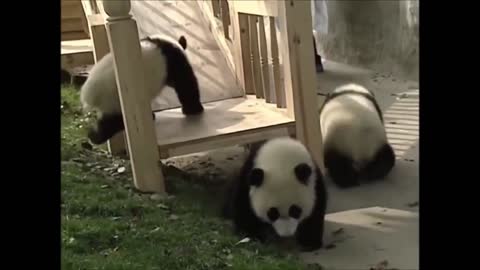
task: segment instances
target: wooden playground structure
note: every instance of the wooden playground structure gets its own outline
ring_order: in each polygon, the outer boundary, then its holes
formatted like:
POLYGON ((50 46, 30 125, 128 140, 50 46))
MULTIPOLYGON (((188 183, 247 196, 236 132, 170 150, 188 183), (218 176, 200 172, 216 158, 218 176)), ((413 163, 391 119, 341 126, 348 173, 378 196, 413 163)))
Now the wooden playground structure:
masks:
POLYGON ((230 72, 243 92, 243 96, 205 103, 205 114, 194 118, 185 118, 178 107, 156 112, 156 120, 152 119, 150 101, 140 94, 145 87, 141 61, 139 35, 136 19, 130 14, 131 6, 130 0, 103 1, 90 0, 62 1, 62 68, 71 68, 75 66, 92 64, 111 51, 114 57, 116 77, 125 125, 125 133, 115 137, 108 143, 112 155, 128 148, 135 185, 141 191, 165 193, 164 179, 159 162, 165 158, 235 145, 244 145, 279 136, 294 136, 305 144, 323 169, 322 146, 317 108, 316 85, 312 38, 312 23, 310 1, 297 0, 279 1, 239 1, 223 0, 195 1, 230 69, 222 72, 230 72), (84 51, 69 52, 67 44, 81 40, 85 47, 84 51), (78 21, 79 16, 85 27, 64 27, 64 22, 78 21), (63 5, 70 1, 68 10, 63 5))

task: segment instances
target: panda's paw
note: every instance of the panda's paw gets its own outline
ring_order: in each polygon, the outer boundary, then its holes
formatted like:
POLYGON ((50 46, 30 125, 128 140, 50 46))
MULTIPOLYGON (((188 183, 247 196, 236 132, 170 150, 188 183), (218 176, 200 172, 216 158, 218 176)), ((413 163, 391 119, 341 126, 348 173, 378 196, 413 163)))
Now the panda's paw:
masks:
POLYGON ((320 249, 323 247, 323 243, 324 242, 320 241, 315 242, 313 241, 309 243, 302 243, 300 244, 300 248, 301 252, 312 252, 320 249))
POLYGON ((183 114, 188 115, 198 115, 204 112, 204 108, 202 104, 197 104, 199 105, 189 106, 183 106, 182 109, 183 114))

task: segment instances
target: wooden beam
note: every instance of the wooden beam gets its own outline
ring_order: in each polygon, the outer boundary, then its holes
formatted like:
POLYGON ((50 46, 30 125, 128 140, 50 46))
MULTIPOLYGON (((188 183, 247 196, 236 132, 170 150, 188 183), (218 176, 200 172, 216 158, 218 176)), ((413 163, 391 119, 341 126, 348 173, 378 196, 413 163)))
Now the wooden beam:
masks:
POLYGON ((320 133, 319 116, 317 111, 316 80, 315 66, 313 54, 311 5, 310 1, 296 0, 280 1, 279 23, 282 30, 283 57, 285 81, 285 87, 287 102, 287 110, 289 114, 293 114, 296 122, 296 135, 299 140, 303 142, 310 151, 323 172, 325 172, 323 160, 323 156, 322 139, 320 133))
POLYGON ((270 103, 274 103, 274 97, 272 92, 270 88, 270 81, 268 61, 267 43, 266 38, 265 30, 264 17, 259 17, 258 19, 259 25, 258 23, 258 28, 260 52, 261 78, 262 86, 266 102, 270 103))
POLYGON ((238 13, 238 17, 240 33, 240 37, 242 60, 243 65, 244 83, 245 87, 244 88, 246 94, 255 94, 255 90, 254 81, 253 76, 252 78, 253 69, 250 57, 251 53, 250 46, 250 41, 249 22, 248 15, 240 13, 238 13))
POLYGON ((274 17, 278 16, 278 4, 282 1, 267 1, 263 0, 265 1, 232 1, 235 2, 235 8, 237 12, 238 12, 255 15, 266 16, 270 16, 274 17))
POLYGON ((252 72, 252 77, 254 81, 255 95, 256 93, 257 98, 264 98, 264 94, 263 87, 261 79, 261 70, 260 61, 259 44, 258 40, 257 21, 257 16, 253 15, 249 15, 249 21, 250 43, 251 58, 252 72))
POLYGON ((159 152, 157 148, 155 131, 151 111, 151 104, 146 95, 146 88, 144 76, 144 70, 137 25, 130 15, 130 0, 118 0, 116 1, 105 1, 103 4, 105 11, 109 16, 107 19, 107 32, 109 36, 109 42, 112 52, 114 60, 115 72, 125 128, 133 175, 135 185, 140 191, 151 192, 165 193, 164 178, 161 171, 159 161, 160 161, 159 152))
POLYGON ((241 35, 241 31, 239 23, 239 13, 236 12, 235 7, 235 2, 230 2, 229 9, 230 7, 230 19, 232 27, 233 36, 232 45, 232 51, 234 68, 234 72, 237 80, 242 88, 242 89, 246 89, 245 85, 244 72, 242 53, 241 35))

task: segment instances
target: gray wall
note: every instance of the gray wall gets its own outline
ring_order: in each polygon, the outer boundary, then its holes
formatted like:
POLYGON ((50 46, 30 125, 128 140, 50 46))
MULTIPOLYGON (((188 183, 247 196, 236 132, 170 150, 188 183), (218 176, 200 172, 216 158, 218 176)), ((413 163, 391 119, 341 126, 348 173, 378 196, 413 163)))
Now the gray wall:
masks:
POLYGON ((383 72, 391 72, 396 75, 407 79, 418 80, 419 66, 419 5, 418 0, 355 0, 345 1, 327 0, 329 23, 328 34, 318 38, 326 58, 332 60, 368 68, 383 72))

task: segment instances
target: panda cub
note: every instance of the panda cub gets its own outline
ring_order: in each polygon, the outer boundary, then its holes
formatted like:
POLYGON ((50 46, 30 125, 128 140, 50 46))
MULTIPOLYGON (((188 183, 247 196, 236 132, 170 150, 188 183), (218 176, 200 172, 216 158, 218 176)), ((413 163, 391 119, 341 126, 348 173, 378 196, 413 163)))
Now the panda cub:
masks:
POLYGON ((360 180, 370 181, 385 177, 395 165, 395 153, 388 142, 383 120, 382 112, 377 103, 374 94, 361 85, 355 84, 346 84, 337 88, 329 94, 320 110, 320 124, 323 141, 325 167, 334 182, 341 188, 351 187, 360 184, 360 180))
MULTIPOLYGON (((144 67, 147 96, 149 100, 155 98, 163 89, 166 84, 174 89, 182 106, 182 110, 185 115, 193 115, 202 113, 204 109, 201 103, 198 82, 193 70, 184 52, 187 46, 187 41, 182 35, 178 41, 156 36, 142 39, 140 43, 144 67)), ((117 133, 124 129, 122 114, 115 76, 113 55, 109 53, 96 63, 90 72, 89 76, 81 89, 80 98, 84 110, 97 111, 97 121, 95 127, 90 128, 88 136, 92 143, 101 145, 117 133)))
POLYGON ((232 182, 227 198, 227 203, 224 209, 225 217, 233 219, 235 230, 239 233, 264 242, 270 233, 279 237, 290 237, 294 236, 304 251, 308 251, 321 248, 323 243, 323 237, 324 219, 327 201, 327 194, 322 175, 309 152, 302 143, 289 137, 280 137, 264 142, 250 152, 237 179, 232 182))

